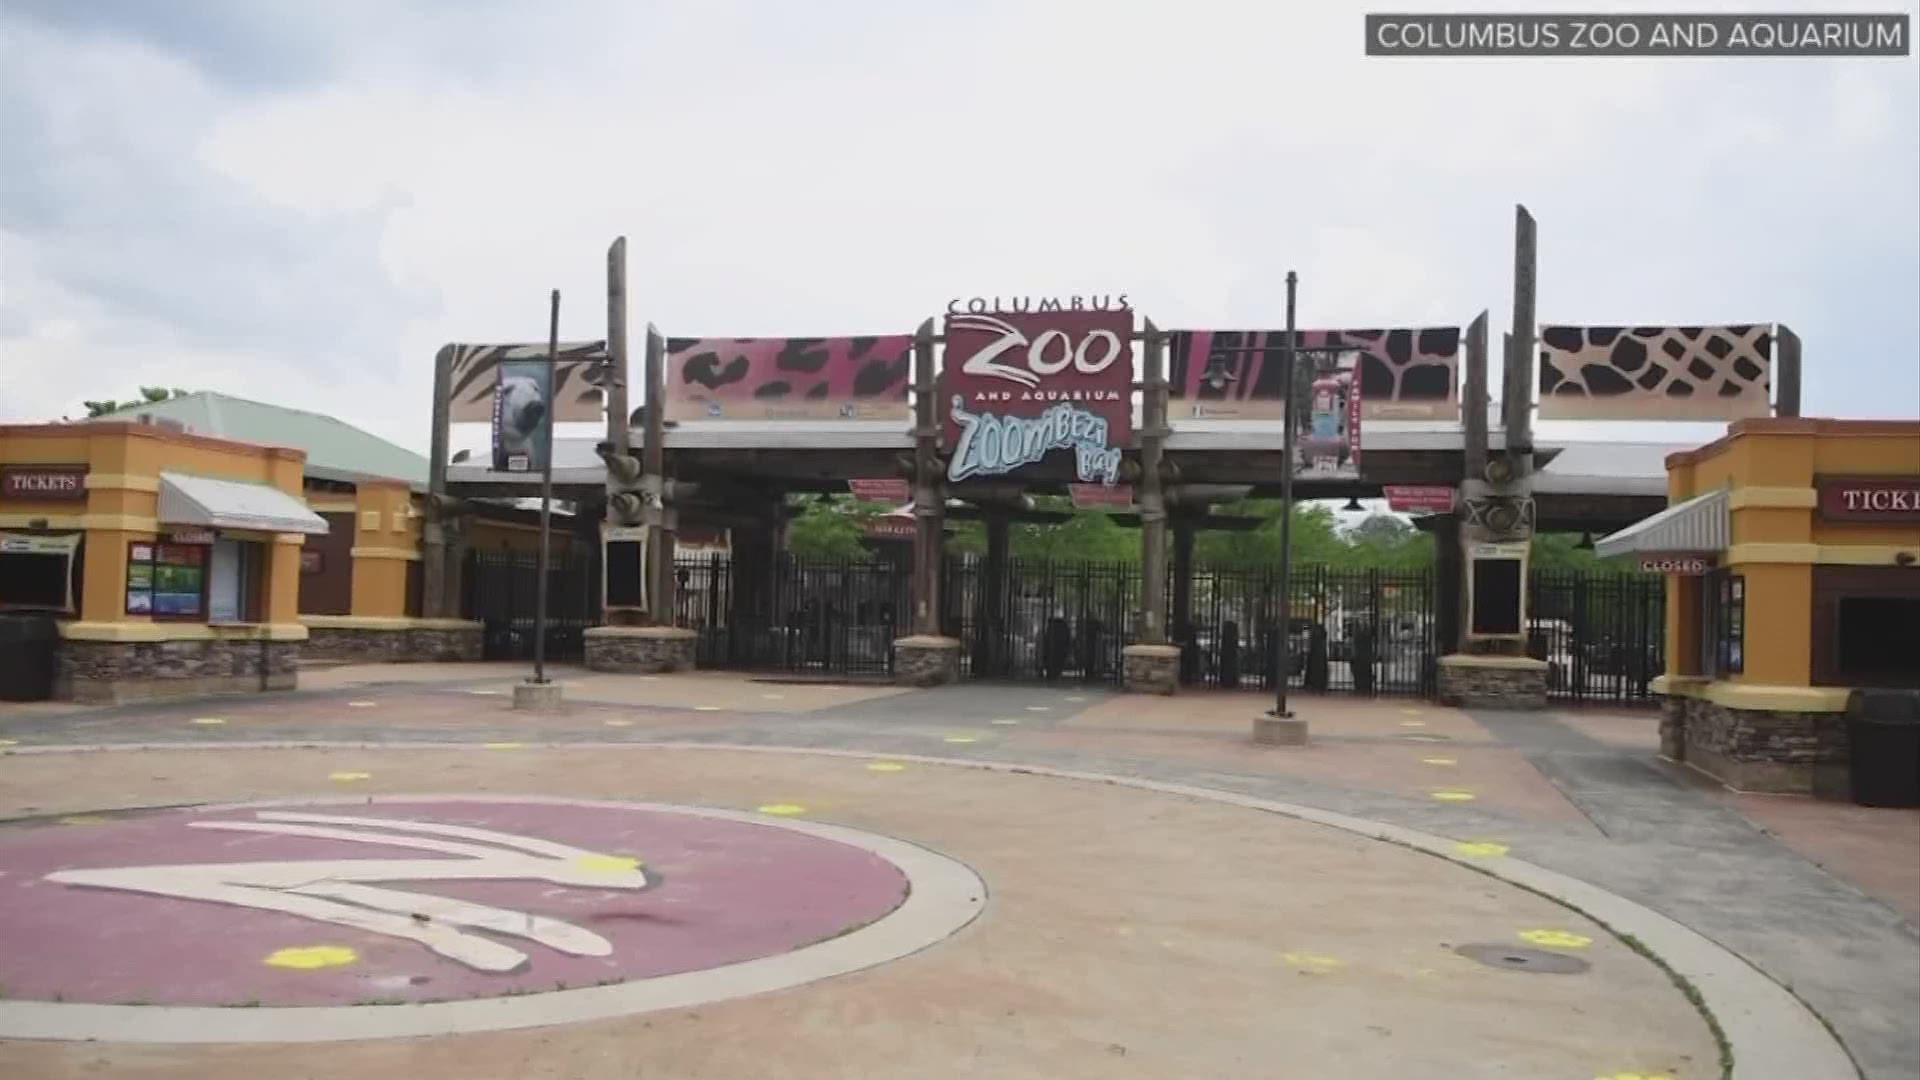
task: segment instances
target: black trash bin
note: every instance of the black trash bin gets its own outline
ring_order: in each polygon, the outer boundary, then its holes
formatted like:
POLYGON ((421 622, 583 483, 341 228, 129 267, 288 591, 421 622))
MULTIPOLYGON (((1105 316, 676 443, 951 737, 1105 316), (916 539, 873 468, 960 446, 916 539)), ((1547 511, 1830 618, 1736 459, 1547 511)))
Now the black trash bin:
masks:
POLYGON ((54 618, 50 615, 0 614, 0 700, 19 701, 47 700, 52 697, 55 669, 55 648, 58 636, 54 618))
POLYGON ((1854 801, 1860 805, 1878 807, 1920 807, 1920 690, 1882 689, 1860 689, 1850 693, 1846 715, 1850 757, 1851 788, 1854 801))

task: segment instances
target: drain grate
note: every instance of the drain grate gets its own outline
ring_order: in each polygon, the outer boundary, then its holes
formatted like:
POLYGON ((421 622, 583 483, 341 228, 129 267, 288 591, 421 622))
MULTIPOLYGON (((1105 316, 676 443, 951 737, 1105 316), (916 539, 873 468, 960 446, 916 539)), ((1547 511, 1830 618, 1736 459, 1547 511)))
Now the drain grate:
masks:
POLYGON ((1559 974, 1578 974, 1588 971, 1591 965, 1585 960, 1559 952, 1494 944, 1468 944, 1455 947, 1454 952, 1488 966, 1507 970, 1559 974))

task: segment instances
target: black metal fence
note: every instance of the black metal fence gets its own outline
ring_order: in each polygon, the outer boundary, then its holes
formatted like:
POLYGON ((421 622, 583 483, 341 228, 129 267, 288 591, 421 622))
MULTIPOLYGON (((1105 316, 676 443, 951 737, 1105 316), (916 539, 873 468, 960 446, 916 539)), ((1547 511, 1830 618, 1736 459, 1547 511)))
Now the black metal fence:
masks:
POLYGON ((679 624, 698 631, 696 662, 700 667, 749 669, 836 676, 889 676, 893 670, 892 642, 909 631, 910 570, 890 561, 860 562, 806 559, 782 554, 765 565, 748 565, 717 555, 676 561, 676 608, 679 624))
MULTIPOLYGON (((1303 690, 1379 694, 1431 694, 1436 671, 1435 588, 1432 572, 1334 569, 1324 566, 1302 566, 1294 569, 1289 586, 1289 687, 1303 690)), ((1187 684, 1227 688, 1275 689, 1278 664, 1279 581, 1276 570, 1266 567, 1196 567, 1193 574, 1191 616, 1184 627, 1176 617, 1173 636, 1183 644, 1182 677, 1187 684)))
POLYGON ((942 631, 962 644, 962 673, 968 677, 1119 682, 1122 669, 1122 648, 1136 634, 1141 580, 1140 568, 1133 563, 1074 562, 1009 558, 998 573, 980 556, 950 557, 944 567, 942 631))
POLYGON ((1589 574, 1561 571, 1537 571, 1530 576, 1528 654, 1549 664, 1548 696, 1576 702, 1593 701, 1631 702, 1652 700, 1648 690, 1651 680, 1665 670, 1665 577, 1657 575, 1623 574, 1589 574))
MULTIPOLYGON (((697 661, 701 667, 780 671, 828 676, 891 676, 894 639, 911 632, 911 569, 902 560, 836 561, 781 555, 766 564, 745 565, 719 555, 676 562, 678 622, 698 632, 697 661)), ((962 671, 968 677, 1119 683, 1124 645, 1138 636, 1141 580, 1138 564, 1014 559, 996 572, 980 556, 950 556, 943 569, 941 631, 962 642, 962 671)), ((1429 696, 1434 692, 1438 654, 1435 575, 1430 570, 1396 571, 1302 566, 1291 577, 1289 688, 1375 695, 1429 696)), ((1549 663, 1549 695, 1563 701, 1647 702, 1651 680, 1664 670, 1664 577, 1537 570, 1530 578, 1528 653, 1549 663)), ((1182 646, 1182 681, 1193 686, 1273 690, 1277 672, 1278 575, 1272 567, 1195 566, 1184 620, 1177 613, 1178 582, 1168 581, 1170 636, 1182 646)), ((466 563, 462 611, 483 624, 486 659, 528 659, 532 654, 537 566, 532 553, 471 552, 466 563)), ((583 658, 582 630, 601 621, 598 555, 589 551, 553 557, 547 655, 561 662, 583 658)))
MULTIPOLYGON (((493 552, 470 551, 464 564, 462 610, 465 617, 483 623, 483 658, 489 660, 531 659, 533 655, 538 567, 536 553, 507 551, 493 552)), ((551 660, 576 662, 584 659, 583 629, 601 623, 599 555, 597 549, 589 546, 584 553, 553 554, 549 561, 546 657, 551 660)))

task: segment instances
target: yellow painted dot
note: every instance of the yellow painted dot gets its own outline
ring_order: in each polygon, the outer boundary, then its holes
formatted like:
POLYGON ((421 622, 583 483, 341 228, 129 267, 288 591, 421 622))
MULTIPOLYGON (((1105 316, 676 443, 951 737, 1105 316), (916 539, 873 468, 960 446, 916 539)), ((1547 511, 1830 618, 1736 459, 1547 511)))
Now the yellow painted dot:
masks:
POLYGON ((634 857, 603 854, 592 854, 575 858, 574 865, 581 869, 598 873, 622 873, 638 869, 643 865, 641 860, 634 857))
POLYGON ((57 819, 58 824, 73 826, 87 826, 105 824, 110 820, 105 817, 96 815, 68 815, 57 819))
POLYGON ((694 707, 695 711, 710 712, 717 711, 721 711, 721 707, 713 705, 698 705, 694 707))
POLYGON ((1426 726, 1426 722, 1422 720, 1406 720, 1400 722, 1400 726, 1410 728, 1421 728, 1426 726))
POLYGON ((1507 845, 1488 841, 1455 843, 1454 849, 1459 854, 1471 857, 1498 857, 1506 855, 1510 849, 1507 845))
POLYGON ((11 739, 0 739, 0 747, 8 747, 18 745, 18 741, 11 739))
POLYGON ((1083 702, 1087 699, 1083 696, 1070 696, 1065 699, 1066 701, 1076 703, 1083 702))
POLYGON ((879 773, 892 773, 904 771, 907 767, 902 763, 881 761, 868 763, 866 767, 868 771, 879 773))
POLYGON ((471 689, 466 692, 473 695, 488 696, 495 696, 500 695, 502 691, 491 689, 471 689))
POLYGON ((372 773, 361 771, 337 771, 329 774, 329 779, 338 782, 353 782, 366 780, 371 778, 372 773))
POLYGON ((632 726, 633 721, 624 719, 610 719, 603 722, 605 726, 614 727, 627 727, 632 726))
POLYGON ((762 693, 761 698, 768 700, 780 700, 784 698, 785 694, 775 693, 762 693))
POLYGON ((951 744, 970 744, 976 742, 977 738, 973 736, 961 735, 951 735, 944 738, 945 742, 951 744))
POLYGON ((353 964, 358 958, 356 951, 348 947, 327 945, 283 948, 267 956, 264 962, 270 966, 300 970, 311 970, 353 964))
POLYGON ((798 816, 806 813, 806 807, 798 804, 784 803, 777 803, 758 806, 758 812, 776 816, 798 816))
POLYGON ((1019 720, 1010 718, 991 719, 990 723, 995 726, 1017 726, 1020 722, 1019 720))
POLYGON ((224 725, 227 721, 221 718, 206 717, 192 718, 189 723, 196 725, 209 726, 224 725))
POLYGON ((1422 759, 1422 763, 1434 766, 1452 766, 1457 764, 1457 759, 1449 757, 1429 757, 1422 759))
POLYGON ((1282 959, 1291 967, 1303 974, 1318 975, 1329 974, 1339 970, 1345 966, 1343 961, 1329 955, 1307 952, 1289 952, 1282 954, 1282 959))
POLYGON ((359 701, 350 701, 347 703, 349 707, 358 708, 368 708, 376 706, 376 702, 363 700, 359 701))
POLYGON ((525 744, 520 742, 490 742, 483 744, 483 748, 491 750, 507 750, 524 748, 525 744))
POLYGON ((1595 1080, 1674 1080, 1670 1074, 1660 1073, 1620 1072, 1595 1077, 1595 1080))
POLYGON ((1026 706, 1027 711, 1040 712, 1050 711, 1050 706, 1026 706))
POLYGON ((1403 715, 1416 716, 1422 713, 1421 709, 1409 707, 1404 707, 1399 710, 1403 715))
POLYGON ((1431 796, 1435 800, 1447 802, 1460 802, 1473 801, 1476 797, 1473 792, 1457 790, 1432 791, 1431 796))
POLYGON ((1592 945, 1592 938, 1567 931, 1544 929, 1521 931, 1519 936, 1528 943, 1546 948, 1582 949, 1592 945))

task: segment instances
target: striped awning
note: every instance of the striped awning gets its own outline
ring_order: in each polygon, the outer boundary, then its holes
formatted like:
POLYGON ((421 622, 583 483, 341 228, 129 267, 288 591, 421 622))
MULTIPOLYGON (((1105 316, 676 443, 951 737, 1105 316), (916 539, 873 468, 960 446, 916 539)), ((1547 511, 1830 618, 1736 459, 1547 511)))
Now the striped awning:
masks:
POLYGON ((1596 542, 1594 548, 1596 555, 1602 558, 1659 554, 1719 554, 1726 550, 1730 542, 1730 492, 1723 488, 1681 502, 1596 542))
POLYGON ((268 485, 169 472, 161 472, 158 497, 158 519, 162 524, 199 526, 314 535, 324 535, 329 531, 327 523, 290 494, 268 485))

